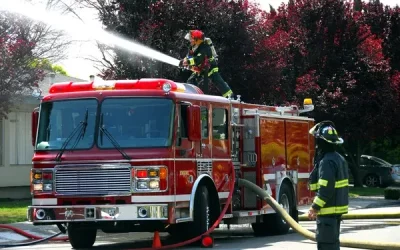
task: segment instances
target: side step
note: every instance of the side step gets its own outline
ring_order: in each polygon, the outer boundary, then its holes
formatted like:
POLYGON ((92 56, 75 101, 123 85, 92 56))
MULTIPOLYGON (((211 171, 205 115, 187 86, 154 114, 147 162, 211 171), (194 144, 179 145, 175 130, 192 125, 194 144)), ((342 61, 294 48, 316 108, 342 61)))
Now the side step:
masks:
MULTIPOLYGON (((257 222, 257 216, 267 214, 272 214, 276 212, 270 207, 266 208, 261 210, 243 210, 235 211, 234 210, 232 214, 225 214, 223 218, 223 223, 220 224, 240 224, 253 223, 257 222)), ((298 207, 298 211, 299 215, 307 213, 308 210, 310 205, 303 205, 305 206, 300 206, 298 207)))
POLYGON ((235 211, 231 214, 225 214, 223 218, 223 224, 242 224, 253 223, 257 222, 257 216, 267 214, 275 213, 275 211, 271 208, 270 207, 260 210, 243 210, 235 211))

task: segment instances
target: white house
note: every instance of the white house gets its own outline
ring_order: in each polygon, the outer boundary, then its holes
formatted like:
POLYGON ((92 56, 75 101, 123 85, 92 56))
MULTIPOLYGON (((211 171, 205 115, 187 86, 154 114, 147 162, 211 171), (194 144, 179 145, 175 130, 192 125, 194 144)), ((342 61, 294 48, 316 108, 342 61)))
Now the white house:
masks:
MULTIPOLYGON (((39 100, 29 95, 24 98, 22 103, 18 103, 8 115, 8 119, 0 120, 0 198, 10 198, 14 199, 21 198, 30 198, 30 177, 31 161, 33 154, 33 147, 31 141, 31 114, 34 108, 39 105, 39 100)), ((39 83, 39 87, 43 90, 43 95, 46 95, 52 83, 56 82, 79 81, 88 81, 59 74, 50 73, 39 83)))

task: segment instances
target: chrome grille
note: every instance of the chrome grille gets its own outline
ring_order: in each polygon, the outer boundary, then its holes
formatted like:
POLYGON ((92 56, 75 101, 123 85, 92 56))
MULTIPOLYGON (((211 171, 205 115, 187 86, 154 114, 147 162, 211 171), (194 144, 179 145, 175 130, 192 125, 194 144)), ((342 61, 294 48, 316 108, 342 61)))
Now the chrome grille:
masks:
POLYGON ((212 176, 212 161, 210 160, 203 160, 199 159, 198 161, 197 159, 197 172, 198 176, 202 174, 207 174, 211 176, 212 176))
POLYGON ((59 195, 129 195, 131 192, 131 176, 130 165, 72 165, 74 166, 67 165, 62 166, 57 166, 55 170, 55 181, 56 193, 59 195))

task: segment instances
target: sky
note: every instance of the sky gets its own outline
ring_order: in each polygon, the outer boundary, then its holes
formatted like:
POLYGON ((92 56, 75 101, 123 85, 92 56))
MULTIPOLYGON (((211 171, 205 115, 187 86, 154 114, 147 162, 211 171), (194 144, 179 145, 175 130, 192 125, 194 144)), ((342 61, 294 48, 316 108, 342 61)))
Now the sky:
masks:
MULTIPOLYGON (((58 64, 64 67, 64 68, 70 76, 78 78, 85 80, 89 80, 89 75, 96 75, 100 72, 94 67, 93 62, 85 58, 92 57, 100 58, 100 54, 94 42, 88 41, 83 41, 79 42, 75 42, 69 49, 69 55, 68 59, 59 62, 58 64)), ((97 18, 96 13, 92 10, 85 9, 81 9, 76 11, 79 16, 83 19, 85 23, 89 23, 93 24, 100 23, 95 19, 97 18)), ((261 8, 269 11, 269 4, 276 8, 283 2, 283 0, 252 0, 259 3, 261 8)), ((381 0, 382 4, 393 6, 400 0, 381 0)), ((284 1, 285 3, 288 1, 284 1)))

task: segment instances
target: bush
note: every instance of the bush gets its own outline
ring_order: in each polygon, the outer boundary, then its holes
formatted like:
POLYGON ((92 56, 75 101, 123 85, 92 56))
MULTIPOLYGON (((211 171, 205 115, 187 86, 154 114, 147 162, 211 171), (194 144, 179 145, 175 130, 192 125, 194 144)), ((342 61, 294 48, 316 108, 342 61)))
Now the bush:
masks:
POLYGON ((400 187, 389 187, 384 190, 384 195, 385 199, 390 200, 398 200, 400 197, 400 187))

